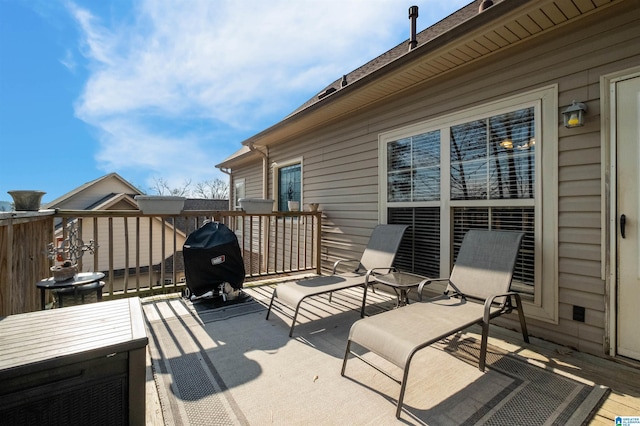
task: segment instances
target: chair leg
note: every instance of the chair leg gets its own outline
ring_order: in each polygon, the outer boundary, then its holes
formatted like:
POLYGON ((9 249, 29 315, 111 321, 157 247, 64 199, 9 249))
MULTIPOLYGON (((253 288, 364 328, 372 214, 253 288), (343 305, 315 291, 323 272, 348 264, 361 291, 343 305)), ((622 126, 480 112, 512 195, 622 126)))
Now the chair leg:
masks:
POLYGON ((407 362, 404 369, 402 381, 400 384, 400 391, 397 404, 396 414, 396 418, 400 419, 402 409, 403 401, 405 394, 406 387, 408 376, 410 364, 412 357, 412 355, 407 362))
POLYGON ((272 295, 268 309, 267 314, 265 319, 268 320, 269 318, 270 313, 274 302, 275 294, 276 296, 275 289, 274 291, 272 294, 272 295))
POLYGON ((343 361, 343 363, 341 371, 341 376, 343 376, 344 378, 347 363, 350 352, 351 340, 348 340, 347 343, 346 349, 343 361))
POLYGON ((482 324, 482 332, 481 343, 479 363, 479 367, 480 371, 484 371, 486 363, 486 354, 487 350, 488 342, 489 322, 483 321, 482 324))
POLYGON ((302 299, 297 305, 293 316, 292 323, 290 328, 289 337, 292 337, 293 332, 296 322, 297 317, 299 310, 301 302, 302 304, 302 299))
POLYGON ((520 295, 519 294, 515 294, 516 303, 521 329, 523 336, 523 340, 527 343, 529 343, 529 337, 524 314, 520 295))
POLYGON ((361 318, 364 318, 365 314, 366 296, 367 296, 368 286, 366 283, 364 286, 362 303, 360 315, 361 315, 361 318))

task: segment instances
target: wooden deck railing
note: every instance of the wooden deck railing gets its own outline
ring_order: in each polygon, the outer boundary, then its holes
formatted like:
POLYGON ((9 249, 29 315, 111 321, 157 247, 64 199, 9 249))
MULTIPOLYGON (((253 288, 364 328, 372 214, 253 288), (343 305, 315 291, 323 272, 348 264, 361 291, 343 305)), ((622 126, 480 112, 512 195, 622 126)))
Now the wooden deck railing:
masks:
POLYGON ((181 291, 186 286, 182 247, 187 236, 208 221, 222 222, 236 233, 245 264, 246 280, 303 272, 321 273, 321 212, 274 213, 254 215, 236 211, 185 211, 178 215, 144 215, 140 211, 122 210, 112 211, 57 210, 32 213, 3 213, 0 218, 0 316, 40 309, 36 282, 49 276, 49 268, 55 262, 48 259, 47 246, 49 242, 66 245, 71 234, 87 247, 93 246, 95 250, 86 250, 78 262, 80 271, 105 272, 104 298, 140 296, 181 291))

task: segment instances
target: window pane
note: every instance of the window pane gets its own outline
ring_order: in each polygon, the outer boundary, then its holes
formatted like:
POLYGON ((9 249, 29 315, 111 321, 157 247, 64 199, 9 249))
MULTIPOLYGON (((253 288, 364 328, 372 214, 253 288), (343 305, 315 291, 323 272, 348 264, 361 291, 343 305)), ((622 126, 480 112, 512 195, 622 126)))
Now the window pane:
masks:
POLYGON ((393 201, 398 202, 411 200, 411 172, 395 172, 388 174, 387 188, 388 186, 387 195, 388 201, 393 201))
POLYGON ((495 229, 519 231, 525 232, 514 272, 514 276, 513 280, 519 284, 518 291, 533 294, 534 277, 535 267, 534 236, 534 207, 528 207, 526 208, 494 208, 492 211, 492 228, 495 229), (523 285, 527 287, 522 288, 523 285))
POLYGON ((388 171, 394 171, 411 168, 411 138, 406 138, 392 142, 387 145, 387 153, 388 171))
POLYGON ((410 225, 403 239, 393 265, 400 270, 419 274, 430 277, 438 277, 440 260, 440 209, 436 207, 423 208, 388 208, 388 223, 410 225))
POLYGON ((524 109, 495 116, 489 119, 491 138, 491 175, 490 190, 491 198, 500 199, 534 198, 534 169, 535 151, 534 124, 534 108, 524 109))
POLYGON ((534 240, 535 231, 534 224, 534 207, 527 207, 523 208, 454 208, 453 213, 454 218, 453 235, 453 247, 455 260, 465 234, 471 229, 493 229, 498 230, 521 231, 526 232, 524 237, 514 271, 514 285, 512 290, 528 294, 533 294, 535 263, 534 240))
POLYGON ((427 133, 412 137, 412 163, 414 168, 440 166, 440 130, 427 133))
POLYGON ((487 199, 487 159, 479 159, 481 160, 463 162, 456 164, 452 164, 451 169, 451 199, 458 200, 487 199))
POLYGON ((288 201, 301 201, 301 165, 299 164, 283 167, 278 170, 278 195, 279 211, 288 211, 288 201))
POLYGON ((413 176, 413 201, 428 201, 439 200, 440 188, 440 167, 433 167, 431 168, 427 168, 415 170, 413 176))
POLYGON ((476 199, 484 199, 488 198, 487 179, 488 170, 487 157, 487 143, 486 120, 479 120, 451 127, 451 144, 450 148, 451 162, 451 199, 455 200, 476 199))
POLYGON ((438 130, 394 141, 387 144, 387 201, 392 202, 440 200, 440 131, 438 130))

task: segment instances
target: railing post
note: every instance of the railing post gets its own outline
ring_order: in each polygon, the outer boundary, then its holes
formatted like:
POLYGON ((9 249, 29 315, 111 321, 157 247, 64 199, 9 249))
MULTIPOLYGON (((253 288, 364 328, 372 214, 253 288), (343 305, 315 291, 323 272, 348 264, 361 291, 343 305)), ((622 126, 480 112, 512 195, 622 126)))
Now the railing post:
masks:
POLYGON ((315 230, 314 240, 316 249, 315 248, 316 266, 316 274, 320 275, 322 274, 321 261, 321 249, 322 223, 321 212, 314 212, 314 223, 318 223, 315 230))

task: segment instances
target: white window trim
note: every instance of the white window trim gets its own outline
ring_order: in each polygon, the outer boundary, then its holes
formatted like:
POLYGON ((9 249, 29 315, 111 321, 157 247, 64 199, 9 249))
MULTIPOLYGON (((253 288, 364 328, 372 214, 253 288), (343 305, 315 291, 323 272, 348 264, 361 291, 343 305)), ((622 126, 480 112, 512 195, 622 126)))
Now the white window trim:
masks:
POLYGON ((300 164, 301 181, 300 196, 301 197, 300 204, 301 211, 304 204, 304 172, 303 157, 297 157, 289 160, 274 162, 272 164, 272 180, 273 184, 272 191, 272 197, 277 204, 279 197, 278 191, 279 183, 279 169, 289 166, 293 165, 300 164))
MULTIPOLYGON (((387 223, 387 143, 402 138, 440 129, 513 110, 520 107, 534 106, 536 110, 536 134, 540 135, 536 151, 536 183, 535 194, 536 228, 535 243, 536 268, 533 300, 524 301, 525 312, 528 317, 558 324, 558 200, 558 85, 552 85, 470 108, 383 133, 378 136, 379 162, 379 223, 387 223), (544 163, 544 173, 540 170, 544 163)), ((447 196, 445 200, 414 203, 393 203, 393 207, 412 206, 441 206, 441 218, 449 218, 452 207, 460 204, 455 201, 450 201, 447 196)), ((443 131, 441 149, 441 164, 449 164, 449 133, 443 131)), ((450 265, 448 242, 443 240, 441 250, 441 265, 450 265)), ((449 172, 441 169, 441 193, 446 193, 449 189, 449 172)), ((447 220, 441 220, 441 235, 450 235, 450 225, 447 220)), ((490 202, 479 201, 478 205, 486 204, 490 202)), ((451 271, 442 271, 445 277, 451 271)), ((495 199, 489 203, 495 204, 495 199)), ((521 202, 528 203, 528 199, 521 202)))

